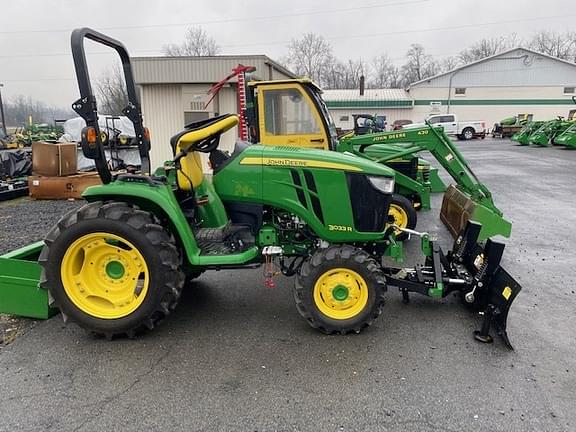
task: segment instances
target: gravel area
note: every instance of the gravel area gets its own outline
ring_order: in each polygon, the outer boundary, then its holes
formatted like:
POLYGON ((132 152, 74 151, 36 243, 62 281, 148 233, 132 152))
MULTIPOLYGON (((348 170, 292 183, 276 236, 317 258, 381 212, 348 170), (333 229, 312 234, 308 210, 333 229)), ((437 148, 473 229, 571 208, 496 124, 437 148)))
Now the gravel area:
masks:
POLYGON ((85 202, 81 200, 69 201, 52 201, 34 200, 27 197, 8 201, 0 202, 0 254, 2 254, 42 239, 49 229, 54 224, 66 213, 82 205, 85 202))

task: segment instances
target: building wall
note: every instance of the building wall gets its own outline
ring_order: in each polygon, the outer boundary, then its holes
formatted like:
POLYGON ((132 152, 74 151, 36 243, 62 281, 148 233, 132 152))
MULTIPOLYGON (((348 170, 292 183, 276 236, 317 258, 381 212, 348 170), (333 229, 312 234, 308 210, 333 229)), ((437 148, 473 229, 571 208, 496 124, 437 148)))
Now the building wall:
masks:
MULTIPOLYGON (((281 70, 281 66, 277 64, 272 65, 271 60, 261 54, 254 56, 227 56, 205 57, 137 57, 132 59, 135 78, 138 84, 181 83, 205 83, 212 84, 227 76, 239 63, 256 67, 256 74, 263 79, 271 79, 288 78, 293 76, 289 71, 281 70)), ((237 81, 232 78, 232 82, 237 81)))
POLYGON ((172 151, 170 145, 170 138, 183 129, 184 115, 182 108, 182 86, 178 85, 155 85, 153 86, 141 86, 141 93, 144 124, 149 128, 151 135, 151 149, 150 156, 152 169, 162 166, 163 162, 173 157, 172 151))
MULTIPOLYGON (((489 87, 467 86, 465 95, 455 95, 455 87, 451 88, 450 112, 457 114, 460 120, 485 120, 490 127, 504 118, 523 113, 529 113, 534 114, 534 118, 540 120, 552 119, 558 116, 567 116, 569 111, 576 107, 571 99, 571 95, 564 95, 564 86, 533 86, 489 87)), ((448 87, 423 87, 419 86, 410 89, 410 96, 414 98, 415 104, 412 113, 412 120, 420 123, 428 114, 448 112, 448 87), (430 102, 440 102, 442 106, 433 108, 430 102)))

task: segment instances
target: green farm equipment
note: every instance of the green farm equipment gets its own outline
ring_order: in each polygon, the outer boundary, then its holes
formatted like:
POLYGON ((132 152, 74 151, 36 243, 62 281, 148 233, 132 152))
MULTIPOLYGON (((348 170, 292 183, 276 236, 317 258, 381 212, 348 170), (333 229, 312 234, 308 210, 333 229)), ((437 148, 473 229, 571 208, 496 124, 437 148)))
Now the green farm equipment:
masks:
MULTIPOLYGON (((455 241, 453 250, 445 255, 436 241, 426 233, 410 232, 420 237, 425 263, 414 268, 387 267, 383 263, 383 256, 397 256, 401 249, 395 239, 396 226, 385 227, 394 186, 394 170, 384 165, 354 154, 291 147, 281 141, 275 146, 238 142, 232 155, 219 150, 220 136, 239 123, 238 116, 228 114, 191 124, 171 139, 174 158, 151 175, 148 155, 150 147, 149 133, 144 127, 128 53, 120 42, 89 29, 78 29, 72 33, 72 51, 81 96, 72 107, 86 122, 80 145, 85 156, 94 160, 103 185, 89 188, 83 195, 89 203, 63 217, 46 236, 43 247, 37 245, 0 258, 0 296, 18 289, 20 283, 30 289, 40 272, 35 256, 43 269, 36 301, 45 302, 48 295, 65 318, 92 332, 107 336, 124 335, 131 337, 152 328, 175 309, 186 281, 211 270, 234 270, 264 266, 267 284, 271 287, 276 269, 286 276, 295 276, 294 295, 297 309, 309 325, 325 333, 357 333, 372 324, 382 312, 386 288, 398 286, 406 303, 411 292, 438 299, 456 291, 467 305, 484 313, 482 329, 474 334, 478 341, 491 342, 489 331, 492 326, 511 349, 506 332, 507 313, 521 287, 500 265, 504 244, 488 239, 483 246, 479 241, 483 226, 471 221, 455 241), (115 49, 122 60, 129 103, 124 111, 134 125, 143 171, 138 174, 112 175, 107 164, 98 126, 96 101, 90 83, 84 49, 85 38, 115 49), (213 171, 212 181, 202 173, 201 153, 208 154, 213 171), (34 265, 25 278, 22 271, 4 275, 11 263, 14 268, 34 265)), ((422 129, 429 134, 442 133, 433 129, 422 129)))
POLYGON ((495 124, 492 130, 492 136, 495 137, 505 138, 509 138, 520 132, 527 124, 531 122, 533 118, 533 114, 518 114, 518 115, 511 117, 506 118, 495 124))
POLYGON ((517 142, 522 146, 530 146, 530 136, 538 130, 544 123, 543 121, 531 121, 524 126, 520 131, 513 135, 512 134, 511 140, 517 142))
POLYGON ((450 175, 457 185, 448 188, 442 207, 441 218, 455 236, 464 229, 469 219, 482 223, 481 240, 497 234, 509 237, 512 224, 502 217, 502 213, 495 205, 488 189, 477 178, 462 155, 441 127, 428 126, 420 128, 365 134, 349 133, 337 138, 332 119, 321 96, 321 90, 308 78, 276 81, 255 81, 249 82, 247 119, 252 141, 268 145, 285 145, 303 148, 319 148, 357 156, 383 164, 395 170, 395 198, 392 205, 392 215, 397 225, 408 228, 417 221, 414 207, 430 209, 430 192, 446 190, 436 170, 430 169, 430 164, 415 156, 427 150, 450 175))
POLYGON ((534 144, 540 146, 547 147, 554 143, 556 137, 563 133, 567 129, 575 123, 572 121, 566 121, 563 117, 559 116, 557 119, 546 122, 537 130, 532 134, 530 135, 529 140, 530 144, 534 144))
POLYGON ((51 125, 47 124, 42 124, 30 123, 16 131, 12 138, 12 143, 18 147, 29 146, 34 142, 41 141, 55 141, 59 139, 64 132, 63 128, 58 124, 51 125))
POLYGON ((576 122, 573 122, 573 124, 563 132, 556 137, 555 136, 554 143, 557 145, 562 145, 572 149, 576 149, 576 122))

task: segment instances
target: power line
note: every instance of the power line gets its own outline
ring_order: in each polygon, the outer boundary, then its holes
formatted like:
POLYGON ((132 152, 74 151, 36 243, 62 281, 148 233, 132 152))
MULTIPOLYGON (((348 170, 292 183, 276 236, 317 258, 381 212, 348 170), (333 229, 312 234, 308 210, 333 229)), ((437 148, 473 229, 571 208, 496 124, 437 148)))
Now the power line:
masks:
MULTIPOLYGON (((234 22, 257 21, 305 16, 322 15, 332 13, 349 12, 353 11, 374 9, 400 5, 409 5, 429 2, 431 0, 410 0, 408 1, 401 1, 389 2, 372 5, 359 6, 336 9, 329 9, 314 11, 288 13, 264 16, 250 17, 239 17, 214 20, 186 22, 184 23, 170 23, 143 25, 127 25, 117 26, 99 27, 100 30, 119 30, 168 27, 176 27, 198 25, 202 25, 221 24, 234 22)), ((70 32, 72 28, 54 29, 44 30, 40 29, 26 30, 14 30, 0 31, 0 34, 35 33, 53 33, 70 32)))
MULTIPOLYGON (((478 27, 522 22, 574 17, 576 14, 565 14, 561 15, 544 16, 528 18, 505 20, 473 24, 468 24, 452 26, 436 27, 424 29, 383 32, 357 35, 337 36, 325 37, 326 40, 355 39, 368 38, 374 37, 423 33, 448 30, 455 30, 478 27)), ((284 45, 290 42, 290 40, 284 40, 280 41, 262 42, 243 44, 236 44, 220 45, 225 48, 239 48, 255 46, 265 46, 284 45)), ((39 57, 46 57, 69 56, 69 52, 64 53, 51 53, 29 54, 5 55, 0 55, 0 58, 16 58, 39 57)), ((102 55, 113 54, 113 51, 101 51, 97 52, 87 53, 90 55, 102 55)), ((136 50, 132 53, 151 53, 158 54, 158 50, 136 50)))
MULTIPOLYGON (((429 28, 428 29, 408 30, 386 32, 370 33, 370 34, 324 37, 327 40, 353 39, 406 34, 423 33, 447 30, 454 30, 477 27, 531 21, 574 17, 576 14, 564 14, 562 15, 558 15, 550 16, 508 20, 496 21, 483 23, 429 28)), ((282 40, 284 41, 262 42, 249 44, 227 45, 222 45, 222 47, 244 47, 251 46, 274 45, 282 45, 291 42, 288 40, 282 40)))

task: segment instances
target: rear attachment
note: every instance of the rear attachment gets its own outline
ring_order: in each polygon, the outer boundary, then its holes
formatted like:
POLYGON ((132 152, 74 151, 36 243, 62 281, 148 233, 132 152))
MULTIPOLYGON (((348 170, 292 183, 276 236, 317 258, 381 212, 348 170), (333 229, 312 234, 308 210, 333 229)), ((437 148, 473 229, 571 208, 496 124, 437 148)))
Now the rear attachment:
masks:
POLYGON ((413 292, 435 298, 442 298, 453 292, 459 292, 465 304, 477 311, 483 312, 483 322, 480 330, 474 332, 475 339, 484 343, 494 342, 489 331, 493 327, 509 349, 513 349, 507 334, 507 319, 510 306, 522 288, 500 265, 505 244, 488 239, 484 246, 478 243, 482 225, 469 221, 465 229, 456 239, 452 251, 445 255, 436 241, 431 240, 427 233, 409 232, 421 237, 423 251, 426 256, 425 265, 401 269, 386 269, 388 285, 398 287, 402 293, 404 302, 409 303, 409 293, 413 292))
POLYGON ((40 319, 47 319, 58 311, 49 308, 48 294, 47 290, 39 289, 39 281, 41 273, 41 268, 37 261, 39 255, 44 244, 42 241, 0 256, 0 313, 40 319))
POLYGON ((502 217, 502 213, 493 206, 488 206, 474 200, 455 186, 450 184, 444 196, 441 209, 440 218, 454 237, 463 232, 470 220, 481 224, 481 230, 479 234, 479 242, 496 235, 501 235, 505 237, 509 237, 511 233, 511 223, 502 217))

